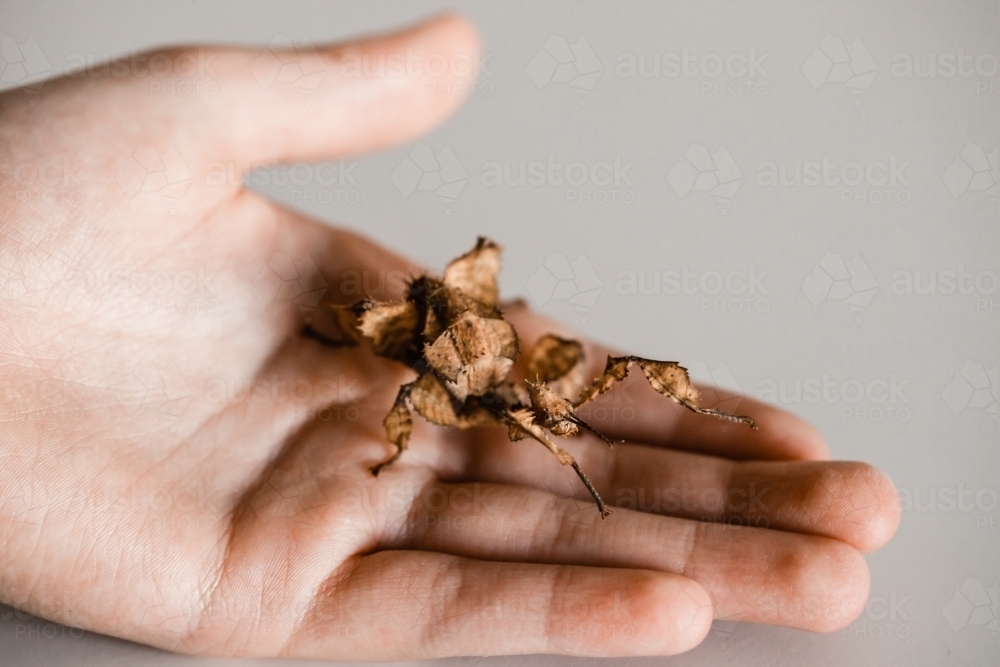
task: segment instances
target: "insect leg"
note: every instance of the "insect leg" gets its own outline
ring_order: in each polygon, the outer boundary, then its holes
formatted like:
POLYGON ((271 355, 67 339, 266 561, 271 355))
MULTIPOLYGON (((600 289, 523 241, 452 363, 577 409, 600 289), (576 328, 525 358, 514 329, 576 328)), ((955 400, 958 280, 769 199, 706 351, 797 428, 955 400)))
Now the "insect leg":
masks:
POLYGON ((383 421, 388 440, 396 446, 396 451, 386 460, 374 466, 370 469, 373 475, 377 476, 381 470, 396 461, 407 447, 408 442, 412 428, 412 416, 406 403, 414 383, 410 383, 400 387, 395 403, 383 421))

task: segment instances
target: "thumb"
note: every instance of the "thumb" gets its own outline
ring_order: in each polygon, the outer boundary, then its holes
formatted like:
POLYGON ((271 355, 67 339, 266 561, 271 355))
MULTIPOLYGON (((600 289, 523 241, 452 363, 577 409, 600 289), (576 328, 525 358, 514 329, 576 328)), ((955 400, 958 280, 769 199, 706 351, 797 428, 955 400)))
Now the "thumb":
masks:
POLYGON ((219 94, 213 99, 204 139, 218 153, 243 163, 307 161, 372 151, 410 140, 440 124, 462 101, 477 73, 479 52, 477 31, 463 18, 446 14, 400 32, 318 49, 282 49, 272 46, 262 52, 223 48, 213 52, 212 66, 219 78, 219 94))

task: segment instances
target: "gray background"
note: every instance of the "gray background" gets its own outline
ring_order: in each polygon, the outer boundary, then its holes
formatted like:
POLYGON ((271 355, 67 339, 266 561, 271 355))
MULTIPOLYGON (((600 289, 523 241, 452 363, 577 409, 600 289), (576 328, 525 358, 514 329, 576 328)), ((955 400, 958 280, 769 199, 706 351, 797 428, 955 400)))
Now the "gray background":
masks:
MULTIPOLYGON (((887 547, 868 558, 872 573, 871 601, 862 616, 845 631, 823 636, 772 627, 717 622, 703 646, 668 662, 675 665, 1000 665, 997 619, 1000 537, 997 401, 1000 246, 996 151, 1000 137, 1000 6, 994 2, 611 3, 607 2, 488 3, 4 2, 0 7, 3 88, 35 82, 79 65, 166 43, 230 42, 263 48, 277 38, 315 44, 402 25, 447 5, 468 14, 481 29, 487 68, 459 114, 420 143, 358 160, 343 182, 331 182, 306 166, 255 174, 250 186, 319 218, 357 229, 430 266, 439 266, 486 233, 506 246, 502 288, 592 336, 644 355, 685 361, 700 378, 773 400, 818 425, 838 458, 867 460, 887 471, 901 491, 904 511, 900 531, 887 547), (582 183, 490 184, 495 167, 552 160, 576 182, 582 166, 620 163, 623 175, 607 184, 600 168, 582 183), (870 180, 768 185, 769 169, 824 162, 870 168, 870 180), (760 68, 713 75, 716 63, 754 50, 760 68), (697 56, 687 75, 674 76, 662 55, 685 53, 697 56), (922 75, 932 54, 938 67, 933 78, 905 71, 906 60, 918 57, 922 75), (968 290, 947 291, 948 272, 965 273, 968 290), (970 57, 965 76, 948 68, 949 55, 970 57), (936 288, 930 295, 906 288, 906 274, 936 288), (896 183, 881 183, 881 166, 896 161, 896 183), (828 384, 821 396, 794 390, 810 381, 828 384), (622 69, 631 58, 645 63, 646 77, 622 69), (662 278, 691 273, 686 290, 662 278), (757 278, 752 293, 740 279, 752 271, 757 278), (632 276, 653 293, 627 289, 632 276), (435 192, 436 169, 447 190, 435 192), (712 192, 713 178, 729 184, 712 192)), ((0 664, 211 664, 57 626, 0 606, 0 664)), ((577 664, 574 659, 522 657, 449 661, 460 664, 577 664)), ((157 91, 152 80, 151 94, 192 94, 192 90, 157 91)))

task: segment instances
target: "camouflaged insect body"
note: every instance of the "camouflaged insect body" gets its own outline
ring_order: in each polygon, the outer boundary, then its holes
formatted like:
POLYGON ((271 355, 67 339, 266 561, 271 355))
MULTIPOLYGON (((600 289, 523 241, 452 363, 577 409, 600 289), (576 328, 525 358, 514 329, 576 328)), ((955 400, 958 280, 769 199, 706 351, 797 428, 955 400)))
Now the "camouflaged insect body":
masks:
POLYGON ((480 237, 474 249, 449 263, 442 278, 425 275, 410 281, 405 299, 398 302, 378 302, 366 299, 349 306, 328 305, 320 338, 331 344, 354 345, 367 338, 376 354, 407 364, 419 373, 415 380, 400 387, 395 401, 383 422, 387 438, 397 449, 389 458, 372 467, 374 475, 398 459, 406 449, 412 429, 411 409, 433 424, 463 428, 475 426, 506 426, 511 441, 533 438, 549 449, 562 464, 572 466, 596 502, 603 518, 611 512, 572 456, 553 442, 550 436, 572 437, 587 429, 611 445, 610 441, 579 418, 575 411, 626 377, 632 364, 638 366, 654 389, 692 411, 756 427, 752 419, 698 406, 698 393, 684 368, 675 362, 661 362, 633 356, 609 357, 604 373, 588 382, 581 343, 549 334, 539 339, 528 353, 526 381, 516 383, 508 378, 520 352, 518 336, 499 309, 497 280, 501 248, 490 240, 480 237))

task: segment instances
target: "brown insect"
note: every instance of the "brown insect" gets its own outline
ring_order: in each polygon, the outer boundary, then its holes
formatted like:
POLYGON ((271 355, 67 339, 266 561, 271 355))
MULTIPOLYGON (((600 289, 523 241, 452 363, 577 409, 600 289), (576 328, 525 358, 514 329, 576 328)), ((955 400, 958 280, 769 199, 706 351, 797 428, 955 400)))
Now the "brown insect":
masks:
POLYGON ((625 378, 632 364, 638 366, 653 388, 691 411, 757 428, 752 419, 698 406, 698 394, 685 369, 676 362, 656 361, 633 356, 609 357, 603 374, 587 383, 582 344, 550 334, 539 339, 528 354, 526 382, 514 382, 507 378, 520 352, 517 335, 499 308, 497 284, 501 247, 480 236, 475 248, 448 264, 442 278, 426 275, 410 280, 404 301, 380 303, 367 298, 349 306, 330 305, 321 331, 310 332, 330 345, 356 345, 366 337, 377 354, 410 365, 418 374, 417 379, 400 387, 395 401, 383 422, 388 440, 397 447, 393 455, 370 469, 376 475, 405 452, 412 429, 411 409, 434 424, 461 427, 506 425, 511 442, 531 437, 547 447, 563 465, 572 466, 596 502, 603 518, 612 513, 571 454, 554 443, 548 434, 569 437, 587 429, 610 445, 614 444, 579 418, 575 411, 625 378))

